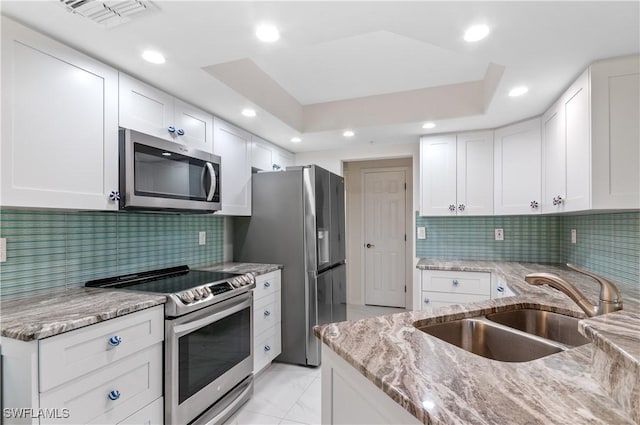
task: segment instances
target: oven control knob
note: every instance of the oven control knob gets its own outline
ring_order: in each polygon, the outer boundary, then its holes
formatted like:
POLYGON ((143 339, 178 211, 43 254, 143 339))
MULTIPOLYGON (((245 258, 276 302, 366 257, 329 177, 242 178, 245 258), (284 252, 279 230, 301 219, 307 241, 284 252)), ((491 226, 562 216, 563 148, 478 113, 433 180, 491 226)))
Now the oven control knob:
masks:
POLYGON ((180 294, 180 298, 183 299, 181 300, 187 304, 193 303, 192 302, 194 301, 194 296, 191 291, 185 291, 180 294))
POLYGON ((212 291, 208 288, 210 287, 203 287, 202 290, 203 294, 203 298, 205 298, 209 297, 212 293, 212 291))
POLYGON ((192 290, 194 299, 197 300, 201 300, 199 299, 203 298, 203 294, 200 288, 196 288, 192 290))

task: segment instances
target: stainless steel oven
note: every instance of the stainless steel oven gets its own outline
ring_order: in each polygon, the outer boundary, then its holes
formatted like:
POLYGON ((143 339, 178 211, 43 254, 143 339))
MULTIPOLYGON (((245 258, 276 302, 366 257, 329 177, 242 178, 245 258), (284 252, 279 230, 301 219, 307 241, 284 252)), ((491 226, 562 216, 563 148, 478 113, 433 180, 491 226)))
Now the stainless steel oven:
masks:
POLYGON ((128 129, 120 129, 119 138, 119 178, 120 182, 119 205, 120 209, 207 212, 218 211, 221 207, 220 157, 185 145, 164 140, 128 129))
POLYGON ((214 409, 198 419, 196 423, 217 423, 228 416, 224 413, 234 411, 236 404, 245 402, 245 397, 238 397, 244 392, 250 397, 253 362, 252 331, 252 291, 186 315, 165 321, 165 422, 172 424, 188 424, 208 408, 217 400, 221 401, 218 409, 214 409), (235 387, 239 387, 228 397, 234 404, 226 403, 222 398, 235 387))
POLYGON ((186 266, 170 268, 119 276, 87 282, 86 286, 149 292, 166 295, 165 312, 164 400, 166 424, 183 425, 220 424, 230 417, 253 393, 253 314, 252 307, 255 279, 252 274, 241 275, 217 271, 191 270, 186 266))

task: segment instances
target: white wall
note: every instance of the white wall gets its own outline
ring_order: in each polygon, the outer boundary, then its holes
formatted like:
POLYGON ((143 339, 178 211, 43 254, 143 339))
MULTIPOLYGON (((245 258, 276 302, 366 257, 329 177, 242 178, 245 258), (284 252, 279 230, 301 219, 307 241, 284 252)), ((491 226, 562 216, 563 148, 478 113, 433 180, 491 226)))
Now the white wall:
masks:
MULTIPOLYGON (((343 149, 312 152, 304 152, 295 154, 295 161, 296 165, 316 164, 337 174, 343 175, 343 162, 352 161, 399 158, 411 157, 413 166, 413 208, 416 209, 420 205, 419 198, 419 139, 415 143, 405 144, 373 144, 350 146, 345 146, 343 149)), ((413 294, 420 294, 420 275, 415 268, 418 260, 415 256, 415 230, 411 238, 412 242, 413 264, 413 294)), ((413 296, 413 309, 419 309, 419 297, 413 296)), ((411 214, 411 229, 415 229, 415 210, 411 214)))

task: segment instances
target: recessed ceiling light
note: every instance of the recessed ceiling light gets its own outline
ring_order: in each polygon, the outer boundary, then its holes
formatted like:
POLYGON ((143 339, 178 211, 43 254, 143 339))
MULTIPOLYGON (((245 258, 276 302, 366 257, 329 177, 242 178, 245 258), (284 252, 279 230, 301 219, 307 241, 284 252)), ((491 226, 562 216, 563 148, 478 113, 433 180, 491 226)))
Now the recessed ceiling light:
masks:
POLYGON ((264 24, 266 25, 260 25, 257 29, 255 34, 260 41, 267 42, 273 42, 277 41, 280 37, 278 29, 274 26, 264 24))
POLYGON ((464 40, 468 42, 476 42, 483 39, 489 34, 490 30, 487 25, 476 25, 468 28, 465 32, 464 36, 464 40))
POLYGON ((159 52, 150 50, 143 51, 142 58, 145 60, 151 63, 158 64, 162 64, 166 61, 163 55, 159 52))
POLYGON ((300 143, 302 141, 301 138, 297 137, 293 137, 291 140, 291 142, 296 143, 300 143))
POLYGON ((527 93, 528 92, 528 88, 525 86, 519 86, 510 90, 509 95, 511 97, 515 97, 523 95, 527 93))
POLYGON ((348 131, 343 132, 343 136, 346 137, 352 137, 356 134, 352 131, 350 130, 346 130, 348 131))
POLYGON ((422 127, 424 129, 431 129, 435 127, 436 125, 436 124, 432 122, 427 122, 429 123, 425 123, 422 127))
POLYGON ((256 115, 256 111, 252 109, 247 108, 242 110, 242 115, 244 115, 246 117, 255 117, 256 115))

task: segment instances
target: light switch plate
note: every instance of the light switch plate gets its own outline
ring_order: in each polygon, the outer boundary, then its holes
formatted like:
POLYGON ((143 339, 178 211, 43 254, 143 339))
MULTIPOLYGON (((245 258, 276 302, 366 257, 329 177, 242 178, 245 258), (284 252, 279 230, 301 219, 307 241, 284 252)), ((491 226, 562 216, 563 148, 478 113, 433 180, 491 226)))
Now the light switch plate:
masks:
POLYGON ((6 248, 6 238, 0 238, 0 262, 5 262, 7 261, 6 248))
POLYGON ((418 227, 417 230, 417 238, 420 239, 426 239, 426 227, 418 227))
POLYGON ((577 230, 575 229, 571 229, 571 242, 572 244, 576 244, 577 242, 577 230))
POLYGON ((498 241, 503 241, 504 239, 504 230, 500 228, 496 229, 495 230, 495 240, 498 241))
POLYGON ((205 245, 206 243, 206 232, 204 231, 200 231, 199 234, 199 245, 205 245))

